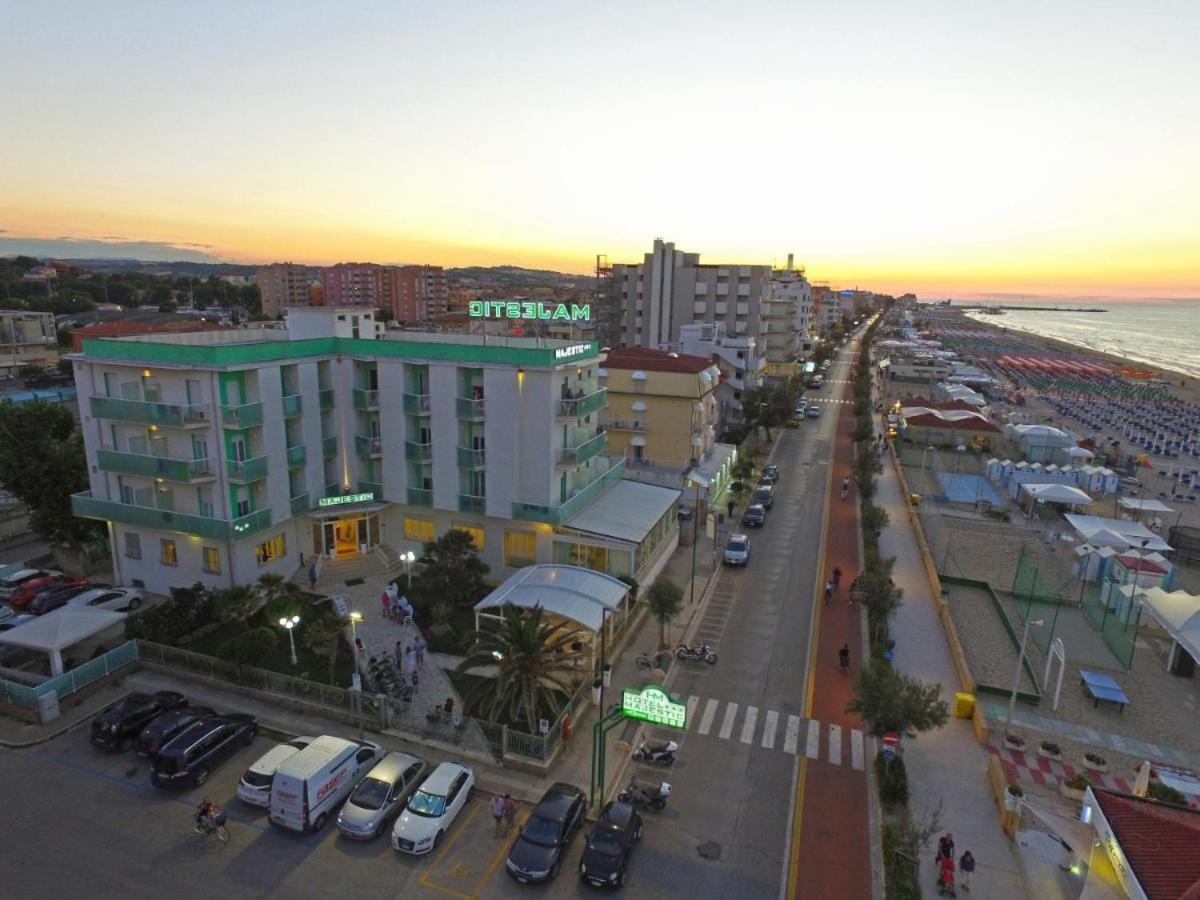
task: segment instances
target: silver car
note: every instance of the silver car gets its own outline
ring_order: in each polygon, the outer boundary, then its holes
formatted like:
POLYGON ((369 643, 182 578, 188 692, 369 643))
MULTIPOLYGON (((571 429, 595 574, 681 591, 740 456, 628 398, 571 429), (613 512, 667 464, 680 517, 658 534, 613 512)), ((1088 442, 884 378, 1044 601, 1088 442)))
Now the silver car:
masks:
POLYGON ((360 840, 371 840, 382 834, 402 811, 405 803, 429 771, 425 760, 406 753, 391 752, 373 767, 347 800, 338 816, 337 827, 348 837, 360 840))

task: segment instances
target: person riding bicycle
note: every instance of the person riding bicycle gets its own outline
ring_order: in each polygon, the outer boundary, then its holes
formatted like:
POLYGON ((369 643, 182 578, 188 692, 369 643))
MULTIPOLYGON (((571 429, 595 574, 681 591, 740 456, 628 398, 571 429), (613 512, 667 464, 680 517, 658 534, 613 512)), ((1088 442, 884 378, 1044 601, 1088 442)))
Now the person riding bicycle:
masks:
POLYGON ((844 672, 848 670, 850 661, 850 651, 848 644, 844 644, 842 648, 838 651, 840 669, 844 672))
POLYGON ((221 811, 221 807, 206 797, 198 805, 196 817, 197 824, 211 826, 215 823, 217 818, 221 811))
POLYGON ((850 482, 850 478, 848 476, 843 478, 841 490, 841 498, 844 499, 846 498, 848 491, 850 482))
POLYGON ((832 597, 833 593, 833 585, 831 581, 826 581, 824 588, 824 599, 827 604, 832 597))

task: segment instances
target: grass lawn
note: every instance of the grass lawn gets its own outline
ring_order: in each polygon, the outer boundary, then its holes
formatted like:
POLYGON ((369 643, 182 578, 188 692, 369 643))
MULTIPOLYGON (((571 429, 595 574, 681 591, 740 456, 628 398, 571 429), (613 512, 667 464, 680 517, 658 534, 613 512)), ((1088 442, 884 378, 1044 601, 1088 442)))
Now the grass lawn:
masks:
MULTIPOLYGON (((273 671, 324 684, 330 684, 327 657, 317 655, 303 645, 303 621, 296 630, 296 648, 298 665, 292 666, 288 638, 281 628, 274 629, 279 635, 276 643, 253 663, 253 667, 273 671)), ((196 653, 218 657, 217 649, 227 641, 250 628, 262 626, 261 616, 254 616, 247 622, 232 622, 223 624, 199 638, 186 644, 183 648, 196 653)), ((347 687, 351 684, 353 668, 352 653, 343 647, 338 654, 333 685, 347 687)))

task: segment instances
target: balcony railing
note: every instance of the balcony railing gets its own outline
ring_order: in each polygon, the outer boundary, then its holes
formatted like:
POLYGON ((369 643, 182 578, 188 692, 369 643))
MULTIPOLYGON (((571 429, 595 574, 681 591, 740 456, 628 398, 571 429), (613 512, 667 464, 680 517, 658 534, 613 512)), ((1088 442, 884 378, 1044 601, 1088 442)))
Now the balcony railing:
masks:
POLYGON ((111 521, 132 526, 178 532, 223 541, 237 541, 270 527, 272 523, 271 510, 266 508, 232 520, 232 521, 99 499, 92 496, 90 491, 72 495, 72 510, 76 516, 111 521))
POLYGON ((382 438, 379 436, 372 436, 356 435, 355 441, 357 454, 364 457, 376 457, 382 455, 382 438))
POLYGON ((283 414, 285 418, 290 418, 300 416, 303 410, 302 396, 298 394, 285 396, 282 398, 283 414))
POLYGON ((307 512, 310 506, 309 499, 309 495, 307 492, 291 498, 290 502, 292 515, 297 516, 307 512))
POLYGON ((571 398, 560 398, 558 402, 557 417, 563 418, 582 417, 603 408, 607 405, 607 390, 602 388, 582 396, 571 398))
POLYGON ((337 437, 334 435, 322 439, 322 454, 324 458, 331 458, 337 455, 337 437))
POLYGON ((477 399, 460 397, 456 401, 456 408, 458 418, 470 420, 480 420, 485 418, 485 400, 482 398, 477 399))
POLYGON ((173 427, 189 427, 202 426, 210 423, 209 411, 208 407, 200 405, 156 403, 92 395, 90 405, 92 415, 96 417, 173 427))
POLYGON ((382 499, 383 493, 382 484, 378 482, 360 480, 358 483, 358 489, 360 493, 372 493, 377 500, 382 499))
POLYGON ((254 427, 262 424, 263 418, 262 404, 258 402, 235 406, 223 405, 221 409, 223 426, 238 428, 254 427))
POLYGON ((431 411, 431 398, 429 394, 423 394, 405 393, 403 396, 403 408, 406 413, 416 415, 428 415, 431 411))
POLYGON ((227 460, 227 473, 230 480, 243 483, 248 483, 262 479, 267 476, 268 461, 266 456, 244 461, 232 460, 227 460))
POLYGON ((459 494, 459 510, 462 512, 484 515, 486 510, 486 498, 482 496, 471 495, 467 494, 459 494))
POLYGON ((304 465, 306 461, 306 449, 305 445, 299 445, 287 448, 287 460, 289 469, 298 467, 304 465))
POLYGON ((331 388, 319 390, 319 407, 323 410, 332 409, 335 404, 335 391, 331 388))
POLYGON ((484 449, 476 449, 464 447, 457 447, 457 458, 459 467, 471 469, 480 469, 484 467, 486 454, 484 449))
POLYGON ((621 459, 612 462, 606 471, 596 477, 591 483, 576 491, 572 497, 558 505, 549 505, 520 502, 513 502, 513 518, 555 525, 562 525, 623 477, 625 472, 625 461, 621 459))
POLYGON ((355 409, 364 410, 375 410, 379 408, 379 391, 355 388, 353 394, 353 404, 355 409))
POLYGON ((556 463, 560 466, 569 466, 582 464, 598 454, 606 446, 607 436, 603 431, 585 440, 577 446, 560 448, 556 452, 556 463))
POLYGON ((427 462, 432 460, 432 443, 419 443, 411 441, 405 441, 405 458, 410 461, 421 462, 427 462))
POLYGON ((610 431, 620 431, 643 432, 647 431, 647 426, 645 422, 633 420, 607 419, 600 419, 601 426, 610 431))
POLYGON ((207 458, 190 460, 131 453, 102 449, 97 451, 97 460, 100 468, 107 471, 165 479, 172 481, 186 482, 213 477, 213 462, 207 458))
POLYGON ((409 505, 431 507, 433 502, 432 490, 415 488, 411 487, 407 489, 407 499, 409 505))

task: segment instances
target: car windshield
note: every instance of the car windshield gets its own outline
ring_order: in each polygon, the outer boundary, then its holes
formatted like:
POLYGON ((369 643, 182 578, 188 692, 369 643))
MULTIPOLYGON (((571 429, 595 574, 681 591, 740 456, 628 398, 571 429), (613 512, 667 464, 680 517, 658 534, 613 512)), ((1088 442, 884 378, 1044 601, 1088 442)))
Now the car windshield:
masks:
POLYGON ((391 785, 379 779, 367 777, 355 790, 351 802, 366 809, 377 810, 381 808, 388 795, 391 785))
POLYGON ((417 791, 411 798, 408 805, 408 809, 415 814, 427 817, 440 817, 445 810, 446 800, 444 796, 431 794, 424 791, 417 791))
POLYGON ((597 828, 592 834, 588 843, 588 849, 603 856, 615 857, 621 855, 622 847, 619 830, 611 828, 597 828))
POLYGON ((525 839, 533 843, 546 846, 554 846, 558 843, 560 827, 559 823, 539 816, 532 816, 528 821, 522 833, 525 839))
POLYGON ((729 541, 727 548, 732 551, 739 552, 745 550, 746 546, 746 542, 741 540, 734 539, 729 541))
POLYGON ((250 770, 246 772, 242 779, 245 784, 251 787, 258 788, 269 788, 273 781, 273 774, 264 774, 250 770))

